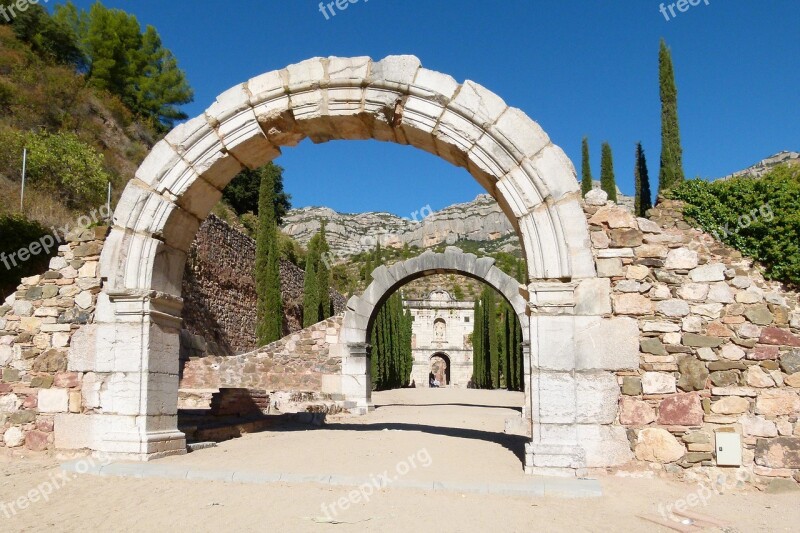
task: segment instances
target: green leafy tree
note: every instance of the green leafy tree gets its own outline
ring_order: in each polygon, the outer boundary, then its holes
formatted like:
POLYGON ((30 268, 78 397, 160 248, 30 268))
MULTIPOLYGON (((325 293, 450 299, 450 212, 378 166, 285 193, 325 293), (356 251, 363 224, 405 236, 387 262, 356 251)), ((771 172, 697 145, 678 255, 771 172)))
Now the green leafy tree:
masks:
POLYGON ((640 141, 636 147, 634 177, 635 175, 635 214, 640 217, 645 217, 648 210, 652 208, 652 195, 646 159, 644 151, 640 141))
POLYGON ((675 187, 685 180, 682 159, 682 150, 678 114, 678 96, 672 59, 670 50, 662 38, 660 43, 659 58, 659 80, 661 107, 661 133, 662 147, 659 176, 659 192, 675 187))
POLYGON ((275 184, 275 204, 276 220, 279 226, 283 223, 283 219, 291 208, 291 196, 285 192, 283 180, 283 168, 271 162, 256 170, 247 169, 239 173, 228 185, 223 192, 223 197, 239 216, 249 213, 258 214, 258 206, 259 190, 262 177, 265 173, 271 174, 275 184))
POLYGON ((582 172, 581 185, 582 195, 584 196, 592 190, 593 184, 593 177, 592 179, 589 149, 588 138, 584 137, 582 141, 582 172))
POLYGON ((605 142, 602 144, 601 155, 601 187, 608 195, 608 199, 617 202, 617 190, 614 171, 612 151, 609 142, 605 142))
POLYGON ((274 342, 282 337, 283 325, 283 311, 280 278, 280 253, 277 236, 278 230, 275 217, 274 204, 274 183, 271 174, 265 174, 261 182, 259 206, 259 228, 256 243, 256 252, 255 277, 258 300, 257 305, 257 318, 256 337, 261 346, 274 342))

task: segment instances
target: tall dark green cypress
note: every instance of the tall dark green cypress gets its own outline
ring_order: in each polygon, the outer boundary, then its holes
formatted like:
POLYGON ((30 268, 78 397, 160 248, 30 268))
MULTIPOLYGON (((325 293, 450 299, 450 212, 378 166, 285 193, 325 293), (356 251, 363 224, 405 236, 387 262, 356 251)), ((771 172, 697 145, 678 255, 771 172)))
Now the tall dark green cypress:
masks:
POLYGON ((684 173, 682 159, 682 151, 678 112, 678 97, 673 64, 670 50, 663 39, 660 43, 659 58, 659 82, 661 106, 661 134, 662 146, 659 176, 659 193, 672 188, 684 181, 684 173))
MULTIPOLYGON (((309 248, 306 259, 304 282, 303 309, 303 328, 310 327, 318 322, 319 297, 318 282, 316 272, 316 266, 314 246, 309 246, 309 248)), ((313 238, 311 243, 313 245, 313 238)))
POLYGON ((403 312, 403 305, 401 296, 396 293, 389 298, 381 307, 373 324, 371 339, 373 346, 371 356, 371 366, 373 389, 382 390, 408 386, 413 360, 411 354, 411 314, 403 312))
POLYGON ((489 384, 491 388, 495 389, 500 387, 500 368, 498 346, 498 334, 495 290, 487 288, 486 292, 487 306, 487 329, 489 344, 489 348, 488 352, 490 379, 489 384))
POLYGON ((317 320, 321 321, 326 319, 333 315, 332 305, 330 296, 331 284, 331 275, 328 263, 329 259, 330 248, 326 239, 326 225, 324 221, 318 234, 316 276, 318 297, 317 295, 319 310, 317 320))
POLYGON ((635 215, 641 217, 645 217, 648 210, 652 208, 652 194, 645 154, 641 142, 636 145, 635 166, 635 186, 636 190, 635 199, 635 215))
POLYGON ((588 138, 584 137, 582 141, 582 174, 581 183, 582 197, 592 190, 593 186, 593 180, 591 172, 591 168, 590 159, 588 138))
POLYGON ((259 199, 259 225, 256 246, 255 280, 258 299, 257 304, 257 320, 256 335, 259 345, 263 346, 282 338, 283 315, 280 278, 280 256, 274 200, 275 189, 274 178, 270 173, 264 173, 260 184, 259 199))
POLYGON ((483 372, 482 361, 484 355, 483 350, 483 324, 481 300, 476 300, 474 306, 473 333, 472 332, 473 355, 473 376, 472 380, 474 388, 482 388, 483 384, 482 379, 483 372))
POLYGON ((608 199, 617 202, 617 189, 615 179, 613 164, 613 157, 611 148, 609 142, 605 142, 602 144, 601 155, 601 187, 608 195, 608 199))

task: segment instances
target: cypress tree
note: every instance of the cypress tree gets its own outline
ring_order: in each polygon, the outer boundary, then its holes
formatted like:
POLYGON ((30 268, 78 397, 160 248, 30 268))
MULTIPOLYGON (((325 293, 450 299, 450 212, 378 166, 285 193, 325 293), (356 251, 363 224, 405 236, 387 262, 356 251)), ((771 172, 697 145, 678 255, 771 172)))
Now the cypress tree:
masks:
POLYGON ((317 237, 316 235, 310 240, 306 260, 304 282, 303 309, 303 327, 306 328, 317 323, 319 314, 319 287, 316 270, 318 261, 317 256, 317 237))
POLYGON ((325 222, 323 222, 318 236, 316 255, 318 261, 315 268, 318 295, 317 297, 319 310, 318 312, 317 321, 321 321, 326 319, 333 315, 332 305, 330 296, 331 284, 331 274, 327 262, 330 249, 326 239, 325 222))
POLYGON ((641 142, 638 142, 636 148, 635 171, 635 185, 636 189, 635 204, 635 215, 641 217, 645 217, 646 213, 652 206, 652 194, 650 186, 649 177, 645 154, 641 142))
POLYGON ((659 176, 659 192, 672 188, 684 181, 684 175, 682 159, 682 150, 678 114, 677 90, 671 53, 663 38, 660 43, 659 58, 659 82, 661 106, 661 133, 662 147, 659 176))
POLYGON ((616 184, 613 166, 613 160, 612 151, 609 143, 605 141, 602 145, 601 156, 601 187, 608 195, 608 199, 616 202, 617 200, 616 184))
POLYGON ((473 386, 476 388, 481 388, 482 384, 481 378, 482 372, 481 360, 483 356, 482 348, 483 330, 482 309, 480 300, 476 300, 474 304, 474 314, 472 340, 473 348, 473 386))
POLYGON ((489 343, 489 352, 488 350, 490 378, 489 384, 490 388, 495 389, 500 387, 499 379, 500 375, 500 370, 498 346, 498 335, 495 290, 487 288, 486 294, 487 298, 487 328, 489 343))
POLYGON ((584 137, 582 141, 582 175, 581 184, 582 196, 587 196, 585 195, 593 189, 593 179, 591 174, 591 170, 588 138, 584 137))
POLYGON ((283 312, 281 297, 280 272, 280 255, 277 236, 278 230, 276 220, 274 204, 274 177, 268 173, 263 175, 260 186, 259 199, 259 224, 256 247, 255 279, 258 299, 256 337, 261 346, 274 342, 282 337, 283 312))

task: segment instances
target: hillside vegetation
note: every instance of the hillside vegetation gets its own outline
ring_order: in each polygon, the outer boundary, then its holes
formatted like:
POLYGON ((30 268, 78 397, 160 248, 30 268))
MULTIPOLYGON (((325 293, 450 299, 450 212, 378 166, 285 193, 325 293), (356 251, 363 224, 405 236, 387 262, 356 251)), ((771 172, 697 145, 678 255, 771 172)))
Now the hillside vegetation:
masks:
POLYGON ((669 196, 686 202, 684 214, 704 230, 714 235, 720 240, 762 263, 767 277, 800 286, 800 181, 800 167, 793 165, 783 165, 774 168, 759 178, 739 177, 711 182, 698 179, 686 182, 671 192, 669 196))

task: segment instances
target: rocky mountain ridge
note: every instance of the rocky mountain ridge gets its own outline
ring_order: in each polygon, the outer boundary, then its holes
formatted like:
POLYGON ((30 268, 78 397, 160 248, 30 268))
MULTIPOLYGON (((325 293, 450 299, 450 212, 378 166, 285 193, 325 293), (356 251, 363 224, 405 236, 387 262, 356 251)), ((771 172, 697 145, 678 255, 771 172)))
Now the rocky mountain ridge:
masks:
POLYGON ((325 207, 309 207, 291 210, 285 218, 282 231, 304 245, 319 231, 322 221, 326 222, 327 239, 334 255, 343 258, 374 249, 377 242, 386 248, 401 248, 405 246, 423 248, 465 241, 488 243, 490 248, 512 250, 518 247, 517 238, 507 218, 493 198, 486 194, 481 194, 473 201, 450 206, 435 212, 427 206, 415 214, 415 219, 405 218, 388 213, 371 212, 358 214, 344 214, 325 207))

